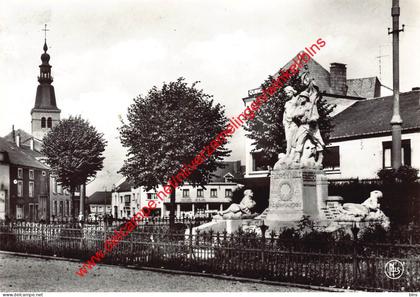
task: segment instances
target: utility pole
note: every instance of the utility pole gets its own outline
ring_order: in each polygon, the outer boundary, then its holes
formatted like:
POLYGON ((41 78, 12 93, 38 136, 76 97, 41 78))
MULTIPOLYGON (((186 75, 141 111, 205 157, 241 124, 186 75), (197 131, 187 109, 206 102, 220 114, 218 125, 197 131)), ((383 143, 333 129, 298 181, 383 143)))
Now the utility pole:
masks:
POLYGON ((399 29, 399 19, 400 13, 399 0, 392 0, 392 5, 391 14, 393 23, 392 32, 388 27, 388 35, 392 33, 393 45, 393 115, 390 123, 392 127, 392 150, 391 154, 392 166, 393 169, 399 169, 402 163, 401 156, 401 135, 402 119, 400 115, 399 96, 399 32, 404 32, 404 25, 402 25, 402 29, 399 29))

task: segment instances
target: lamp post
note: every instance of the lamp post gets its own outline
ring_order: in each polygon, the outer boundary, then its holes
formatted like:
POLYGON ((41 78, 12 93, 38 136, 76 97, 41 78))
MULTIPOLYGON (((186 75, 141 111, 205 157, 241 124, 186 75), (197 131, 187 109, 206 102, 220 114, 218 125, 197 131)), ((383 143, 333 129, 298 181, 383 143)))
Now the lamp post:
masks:
POLYGON ((392 168, 396 170, 400 168, 402 163, 401 150, 401 130, 403 121, 400 115, 399 96, 399 32, 404 31, 404 25, 402 25, 402 29, 399 29, 399 17, 400 13, 399 0, 392 0, 392 6, 391 13, 393 22, 392 31, 388 27, 388 35, 392 33, 393 43, 393 115, 390 123, 392 127, 392 150, 391 152, 392 168))

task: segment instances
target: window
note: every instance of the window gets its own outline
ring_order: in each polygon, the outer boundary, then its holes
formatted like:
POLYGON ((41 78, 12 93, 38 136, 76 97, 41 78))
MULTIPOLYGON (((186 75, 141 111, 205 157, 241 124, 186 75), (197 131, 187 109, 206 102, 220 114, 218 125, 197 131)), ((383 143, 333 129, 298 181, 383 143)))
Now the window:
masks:
POLYGON ((42 117, 41 120, 41 128, 45 128, 46 126, 46 121, 45 117, 42 117))
POLYGON ((200 198, 204 197, 204 193, 203 189, 197 189, 197 197, 200 198))
POLYGON ((234 176, 230 173, 228 173, 224 175, 225 183, 233 182, 232 181, 234 176))
POLYGON ((123 196, 120 196, 120 203, 123 203, 123 196))
POLYGON ((46 176, 46 172, 44 171, 42 171, 42 176, 46 176))
POLYGON ((252 155, 252 170, 255 171, 261 171, 268 170, 268 167, 270 163, 270 160, 266 160, 268 159, 264 156, 263 152, 253 152, 252 155))
POLYGON ((29 170, 29 179, 33 180, 34 178, 34 170, 29 170))
POLYGON ((330 146, 332 147, 327 147, 325 151, 325 156, 323 161, 324 165, 325 170, 339 170, 340 168, 340 155, 339 146, 330 146))
POLYGON ((124 206, 130 206, 130 203, 131 195, 124 195, 124 206))
POLYGON ((124 202, 126 203, 130 203, 130 201, 131 195, 125 195, 124 198, 124 202))
POLYGON ((53 215, 57 216, 57 202, 55 199, 53 202, 53 215))
POLYGON ((31 181, 29 183, 29 197, 34 197, 34 183, 35 182, 31 181))
POLYGON ((210 192, 210 197, 215 198, 217 198, 217 189, 211 189, 210 192))
POLYGON ((17 175, 18 178, 21 179, 23 178, 23 169, 22 168, 18 168, 17 175))
POLYGON ((154 193, 147 193, 147 199, 150 199, 148 200, 152 199, 156 199, 156 194, 154 193))
POLYGON ((55 176, 54 178, 53 176, 52 181, 53 186, 52 184, 52 190, 55 195, 57 192, 57 182, 55 176))
POLYGON ((22 181, 18 181, 17 184, 17 195, 18 197, 22 197, 23 195, 23 183, 22 181))
POLYGON ((64 204, 64 208, 63 206, 64 210, 63 208, 64 216, 66 216, 68 212, 68 203, 67 202, 69 201, 65 201, 64 204))
POLYGON ((50 116, 47 120, 47 128, 52 128, 52 120, 50 116))
POLYGON ((57 191, 59 194, 63 194, 63 188, 61 184, 57 184, 57 191))
MULTIPOLYGON (((407 140, 402 140, 401 147, 401 153, 402 165, 412 166, 411 165, 411 143, 410 139, 405 139, 407 140)), ((392 166, 392 141, 382 142, 383 150, 383 168, 391 168, 392 166)))
POLYGON ((34 216, 37 220, 38 218, 38 214, 39 210, 38 212, 39 206, 39 205, 40 204, 36 203, 34 205, 34 213, 35 211, 34 216))
POLYGON ((231 198, 233 196, 232 189, 225 189, 225 197, 227 198, 231 198))
POLYGON ((59 215, 62 217, 64 214, 63 205, 63 201, 60 201, 59 204, 59 215))
POLYGON ((182 197, 185 198, 189 198, 190 196, 190 194, 189 189, 183 189, 182 197))
POLYGON ((23 219, 24 217, 24 210, 23 205, 19 204, 17 204, 16 207, 16 218, 19 219, 23 219))
POLYGON ((31 202, 29 205, 29 216, 30 220, 33 220, 34 218, 34 206, 31 202))

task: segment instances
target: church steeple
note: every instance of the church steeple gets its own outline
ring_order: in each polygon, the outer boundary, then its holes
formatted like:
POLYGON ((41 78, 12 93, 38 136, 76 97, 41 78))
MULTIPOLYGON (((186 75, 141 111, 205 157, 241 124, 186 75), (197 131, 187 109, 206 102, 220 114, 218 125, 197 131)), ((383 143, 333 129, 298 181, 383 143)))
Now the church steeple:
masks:
POLYGON ((52 76, 51 75, 51 67, 53 67, 49 64, 50 56, 47 52, 48 48, 47 44, 45 39, 43 48, 44 52, 41 56, 41 58, 42 64, 38 67, 40 67, 40 77, 39 75, 38 80, 41 84, 44 83, 51 84, 53 80, 52 76))
POLYGON ((50 59, 50 55, 47 53, 48 49, 46 38, 46 31, 48 31, 45 24, 44 33, 45 31, 43 51, 41 58, 42 64, 39 66, 40 70, 40 74, 38 77, 39 84, 37 88, 34 108, 31 110, 32 122, 32 136, 41 140, 46 133, 54 126, 57 124, 60 119, 61 110, 57 107, 54 87, 52 86, 53 78, 51 74, 51 69, 52 67, 49 63, 50 59))

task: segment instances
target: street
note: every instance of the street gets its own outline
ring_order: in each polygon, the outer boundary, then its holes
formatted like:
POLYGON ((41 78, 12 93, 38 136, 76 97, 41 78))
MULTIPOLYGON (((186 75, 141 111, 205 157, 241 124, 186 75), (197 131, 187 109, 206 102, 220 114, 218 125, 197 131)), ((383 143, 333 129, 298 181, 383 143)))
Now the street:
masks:
POLYGON ((99 265, 82 279, 74 273, 80 267, 79 263, 68 261, 43 259, 5 254, 0 254, 0 291, 6 292, 15 291, 43 292, 54 291, 58 292, 79 291, 112 291, 117 292, 134 291, 145 292, 192 291, 196 292, 245 291, 271 292, 310 291, 306 289, 291 287, 270 285, 229 280, 223 280, 206 277, 163 273, 144 270, 135 270, 117 266, 99 265))

